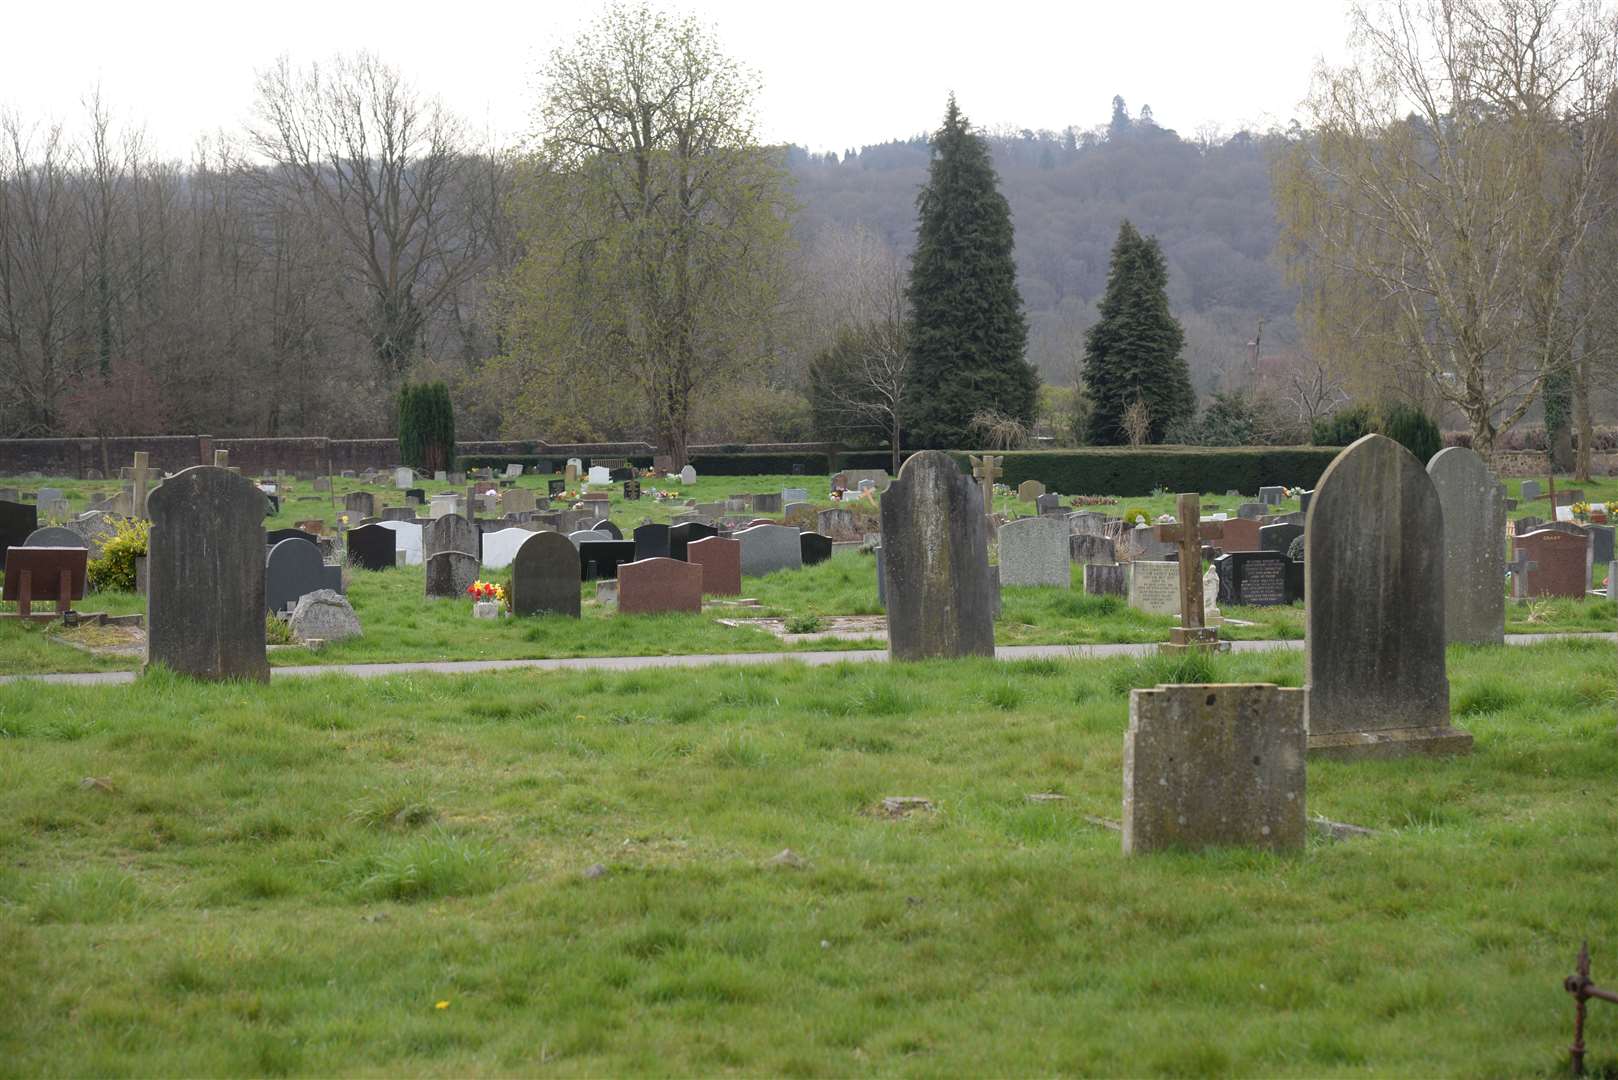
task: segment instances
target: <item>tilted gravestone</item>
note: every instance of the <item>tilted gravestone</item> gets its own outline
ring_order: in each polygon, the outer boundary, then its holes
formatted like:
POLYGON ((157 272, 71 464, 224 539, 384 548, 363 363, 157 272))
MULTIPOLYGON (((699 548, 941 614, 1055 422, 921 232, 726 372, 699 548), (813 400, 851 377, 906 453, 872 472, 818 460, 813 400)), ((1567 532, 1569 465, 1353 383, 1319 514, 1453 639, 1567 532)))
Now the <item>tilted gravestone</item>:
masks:
POLYGON ((515 552, 511 562, 511 607, 514 615, 557 614, 575 618, 580 617, 582 568, 579 550, 566 537, 554 532, 530 533, 515 552))
POLYGON ((480 566, 477 557, 458 550, 438 551, 425 559, 425 596, 430 599, 449 599, 464 598, 469 588, 478 578, 480 566))
POLYGON ((741 591, 741 543, 737 540, 715 536, 692 539, 684 549, 685 561, 702 566, 703 571, 702 584, 704 594, 727 596, 739 595, 741 591))
POLYGON ((1316 484, 1305 537, 1307 709, 1310 753, 1336 757, 1397 756, 1412 753, 1468 753, 1473 736, 1450 726, 1446 665, 1442 510, 1432 483, 1421 463, 1396 441, 1374 434, 1362 437, 1336 457, 1316 484))
POLYGON ((296 605, 303 596, 323 589, 338 593, 343 592, 341 567, 325 565, 317 546, 303 539, 286 539, 271 547, 266 560, 265 581, 266 612, 280 613, 296 605))
POLYGON ((1306 759, 1305 692, 1266 684, 1186 684, 1131 691, 1129 727, 1125 738, 1122 843, 1124 854, 1141 854, 1164 849, 1197 849, 1212 846, 1244 846, 1279 851, 1299 851, 1306 845, 1306 759))
POLYGON ((1069 561, 1069 528, 1064 520, 1048 517, 1030 517, 1010 522, 999 529, 1000 581, 1001 586, 1033 586, 1063 588, 1071 588, 1071 573, 1069 561))
POLYGON ((897 660, 994 654, 993 618, 998 593, 987 559, 987 520, 979 487, 945 453, 929 449, 909 457, 881 501, 882 567, 888 614, 890 655, 897 660))
POLYGON ((265 628, 264 496, 251 481, 226 468, 197 465, 167 478, 149 494, 147 507, 151 522, 147 571, 147 665, 160 664, 182 674, 205 679, 235 678, 268 681, 265 628))
POLYGON ((700 613, 704 581, 704 569, 701 563, 684 562, 664 557, 655 557, 618 566, 618 611, 623 614, 700 613))
POLYGON ((734 538, 742 543, 741 567, 744 576, 761 576, 780 570, 796 570, 802 567, 802 552, 798 529, 782 525, 766 524, 742 529, 733 534, 734 538))
POLYGON ((394 531, 380 525, 366 525, 346 532, 346 542, 348 559, 351 564, 361 569, 372 571, 392 569, 398 565, 398 548, 394 531))
POLYGON ((815 565, 830 559, 834 549, 834 543, 830 537, 815 532, 803 532, 799 536, 802 561, 803 566, 815 565))
POLYGON ((1433 483, 1442 513, 1445 628, 1447 643, 1498 644, 1504 643, 1504 544, 1506 517, 1503 488, 1479 455, 1466 447, 1447 447, 1430 459, 1426 470, 1433 483))

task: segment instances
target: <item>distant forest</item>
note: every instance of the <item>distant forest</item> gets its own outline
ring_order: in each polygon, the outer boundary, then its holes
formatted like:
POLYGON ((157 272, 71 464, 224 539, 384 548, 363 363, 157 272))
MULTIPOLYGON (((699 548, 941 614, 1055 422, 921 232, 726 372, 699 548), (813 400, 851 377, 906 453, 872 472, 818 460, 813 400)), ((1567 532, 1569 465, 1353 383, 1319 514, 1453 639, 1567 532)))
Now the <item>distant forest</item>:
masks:
MULTIPOLYGON (((1169 300, 1186 333, 1186 357, 1199 395, 1248 386, 1256 341, 1265 356, 1296 351, 1296 296, 1273 255, 1278 229, 1271 197, 1270 154, 1287 136, 1277 131, 1187 138, 1154 122, 1149 106, 1133 116, 1119 99, 1109 124, 1093 129, 985 131, 1013 215, 1020 286, 1030 321, 1030 356, 1047 384, 1072 385, 1085 329, 1093 321, 1106 278, 1109 252, 1124 218, 1158 238, 1169 261, 1169 300)), ((797 230, 801 245, 811 252, 830 226, 866 225, 899 253, 908 253, 915 239, 915 194, 925 179, 930 150, 925 134, 905 140, 825 155, 790 147, 788 161, 802 208, 797 230)))

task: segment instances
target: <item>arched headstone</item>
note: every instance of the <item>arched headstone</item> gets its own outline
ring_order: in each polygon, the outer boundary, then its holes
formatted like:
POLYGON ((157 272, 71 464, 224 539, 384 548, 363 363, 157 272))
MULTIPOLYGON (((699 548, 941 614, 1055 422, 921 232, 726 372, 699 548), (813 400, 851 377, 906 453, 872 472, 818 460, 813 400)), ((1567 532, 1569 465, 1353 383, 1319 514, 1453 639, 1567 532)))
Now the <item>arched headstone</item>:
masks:
POLYGON ((80 532, 63 526, 48 526, 32 531, 22 546, 33 547, 73 548, 88 547, 80 532))
POLYGON ((295 606, 302 597, 316 591, 326 590, 341 594, 343 590, 341 567, 326 567, 318 547, 305 539, 286 539, 271 547, 266 561, 265 582, 266 611, 276 614, 295 606))
POLYGON ((1310 753, 1339 757, 1468 752, 1473 736, 1450 726, 1448 685, 1445 662, 1444 521, 1436 490, 1420 462, 1396 441, 1374 433, 1357 440, 1334 459, 1321 477, 1311 502, 1305 535, 1308 720, 1310 753))
POLYGON ((476 560, 480 555, 479 532, 472 522, 458 514, 447 514, 433 520, 423 527, 422 538, 422 555, 424 562, 441 552, 456 551, 470 555, 476 560))
POLYGON ((579 550, 564 536, 554 531, 528 534, 511 560, 512 582, 511 602, 514 615, 553 613, 576 618, 580 617, 581 587, 581 563, 579 550))
POLYGON ((1428 462, 1427 472, 1433 483, 1442 511, 1446 640, 1450 643, 1504 644, 1504 551, 1506 520, 1504 489, 1478 454, 1467 447, 1445 447, 1428 462))
POLYGON ((264 496, 251 481, 226 468, 198 465, 167 478, 147 497, 151 525, 147 574, 147 664, 162 664, 177 672, 205 679, 241 678, 267 682, 269 675, 265 647, 265 605, 264 496))
POLYGON ((993 615, 996 590, 987 560, 987 526, 979 487, 944 452, 928 450, 909 457, 881 501, 883 590, 888 613, 890 653, 895 660, 994 654, 993 615))

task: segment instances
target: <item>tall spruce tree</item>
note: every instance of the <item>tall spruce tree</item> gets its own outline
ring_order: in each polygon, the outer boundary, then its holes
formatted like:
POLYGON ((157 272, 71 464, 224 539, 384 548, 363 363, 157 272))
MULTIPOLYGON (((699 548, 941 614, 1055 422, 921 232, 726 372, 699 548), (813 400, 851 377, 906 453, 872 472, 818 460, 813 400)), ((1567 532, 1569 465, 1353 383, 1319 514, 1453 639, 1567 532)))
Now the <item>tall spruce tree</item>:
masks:
POLYGON ((986 141, 972 132, 951 94, 943 126, 933 137, 929 178, 918 197, 918 229, 909 282, 911 372, 905 412, 906 443, 922 448, 954 448, 970 445, 970 422, 978 413, 991 412, 1032 426, 1037 405, 1038 375, 1025 358, 1027 329, 1013 258, 1013 230, 1008 203, 1000 191, 986 141))
POLYGON ((1144 237, 1125 219, 1113 248, 1106 290, 1099 306, 1100 319, 1087 330, 1083 377, 1093 405, 1089 428, 1089 442, 1099 445, 1116 445, 1130 442, 1124 415, 1137 400, 1143 403, 1150 420, 1148 441, 1161 442, 1166 430, 1195 416, 1195 396, 1182 352, 1184 331, 1169 311, 1166 294, 1167 268, 1156 238, 1144 237))

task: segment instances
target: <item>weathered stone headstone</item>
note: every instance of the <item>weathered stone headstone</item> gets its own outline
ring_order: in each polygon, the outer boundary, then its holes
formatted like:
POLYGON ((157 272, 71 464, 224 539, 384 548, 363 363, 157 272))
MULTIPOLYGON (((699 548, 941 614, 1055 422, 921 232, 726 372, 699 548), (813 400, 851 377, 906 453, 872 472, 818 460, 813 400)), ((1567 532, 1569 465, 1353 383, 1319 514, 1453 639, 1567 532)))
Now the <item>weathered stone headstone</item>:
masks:
POLYGON ((1196 849, 1213 846, 1243 846, 1278 851, 1300 851, 1306 843, 1306 739, 1304 691, 1265 684, 1190 684, 1131 691, 1129 728, 1125 738, 1122 843, 1125 855, 1169 849, 1196 849))
POLYGON ((1263 502, 1246 502, 1239 505, 1236 511, 1238 518, 1256 520, 1268 514, 1268 505, 1263 502))
POLYGON ((1614 538, 1615 532, 1614 527, 1610 525, 1589 525, 1587 529, 1591 544, 1590 558, 1593 565, 1597 566, 1613 561, 1615 552, 1614 538))
POLYGON ((1045 485, 1039 481, 1030 479, 1019 485, 1017 489, 1017 499, 1022 502, 1033 502, 1040 496, 1046 493, 1045 485))
POLYGON ((703 568, 702 584, 703 592, 710 595, 729 596, 739 595, 741 591, 741 543, 737 540, 715 536, 709 536, 691 540, 685 548, 685 560, 703 568))
POLYGON ((670 526, 661 524, 645 524, 634 529, 633 536, 636 552, 636 560, 670 557, 670 526))
POLYGON ((338 593, 343 591, 341 567, 325 565, 318 547, 306 539, 286 539, 271 547, 266 560, 265 579, 265 610, 269 613, 280 613, 296 605, 301 597, 320 590, 327 590, 338 593))
POLYGON ((415 482, 415 476, 413 470, 405 467, 394 469, 393 478, 395 489, 404 490, 412 487, 415 482))
POLYGON ((63 526, 48 526, 36 530, 29 535, 21 546, 36 547, 68 548, 87 547, 81 534, 74 530, 63 526))
POLYGON ((605 531, 591 529, 587 530, 576 530, 567 534, 567 538, 577 547, 583 543, 598 542, 608 542, 617 539, 605 531))
POLYGON ((1085 592, 1090 595, 1106 595, 1123 597, 1127 595, 1128 581, 1128 564, 1089 563, 1084 566, 1084 582, 1085 592))
POLYGON ((1000 581, 1001 586, 1031 586, 1071 588, 1071 573, 1069 559, 1069 530, 1065 521, 1047 517, 1032 517, 1014 520, 999 529, 1000 581))
POLYGON ((429 599, 457 599, 466 597, 468 588, 479 578, 479 562, 477 556, 458 550, 441 550, 425 558, 425 596, 429 599))
POLYGON ((375 494, 368 491, 357 491, 344 494, 344 508, 352 514, 356 514, 362 517, 378 517, 379 504, 375 494))
POLYGON ((808 489, 798 488, 787 488, 782 490, 780 497, 784 506, 796 503, 806 503, 809 499, 808 489))
POLYGON ((848 487, 852 489, 858 489, 863 481, 870 480, 877 492, 885 492, 892 482, 885 469, 847 469, 844 473, 848 487))
POLYGON ((700 613, 703 590, 704 569, 702 564, 685 562, 663 557, 655 557, 618 566, 618 611, 623 614, 700 613))
POLYGON ((1214 561, 1219 580, 1218 599, 1219 605, 1256 606, 1272 606, 1288 604, 1297 599, 1289 590, 1287 584, 1287 556, 1275 551, 1228 552, 1214 561))
POLYGON ((381 517, 382 521, 406 522, 412 522, 416 521, 415 508, 407 506, 405 507, 386 507, 382 509, 381 517))
POLYGON ((361 569, 373 571, 391 569, 398 565, 397 543, 394 531, 379 525, 367 525, 349 530, 346 534, 347 556, 351 564, 361 569))
POLYGON ((580 617, 582 570, 580 551, 565 537, 556 532, 529 533, 517 549, 510 564, 512 573, 511 606, 514 615, 557 614, 575 618, 580 617))
POLYGON ((1106 536, 1105 525, 1107 520, 1104 515, 1089 511, 1078 511, 1066 515, 1070 530, 1075 534, 1106 536))
POLYGON ((362 635, 361 625, 346 597, 332 590, 318 590, 300 597, 287 620, 289 631, 298 642, 316 641, 335 642, 362 635))
POLYGON ((1047 493, 1039 496, 1034 500, 1037 512, 1041 515, 1060 515, 1065 517, 1066 511, 1062 503, 1062 496, 1057 493, 1047 493))
POLYGON ((1445 664, 1445 624, 1442 510, 1434 487, 1421 463, 1396 441, 1374 433, 1355 442, 1336 457, 1319 480, 1308 517, 1305 545, 1307 683, 1309 752, 1338 757, 1469 752, 1473 736, 1449 726, 1449 688, 1445 664))
POLYGON ((1506 521, 1503 488, 1479 455, 1465 447, 1448 447, 1433 456, 1426 468, 1439 500, 1443 521, 1443 562, 1446 641, 1450 643, 1503 644, 1504 638, 1504 540, 1506 521))
POLYGON ((993 619, 998 593, 987 559, 987 522, 981 492, 945 452, 929 450, 910 456, 881 502, 883 573, 888 614, 890 655, 898 661, 974 655, 993 656, 994 647, 993 619))
POLYGON ((1553 596, 1558 597, 1581 598, 1588 592, 1590 579, 1589 538, 1586 534, 1569 532, 1550 528, 1542 528, 1515 538, 1514 550, 1534 563, 1523 579, 1517 596, 1531 598, 1553 596))
POLYGON ((1149 614, 1176 616, 1180 614, 1179 564, 1175 562, 1136 559, 1129 564, 1128 585, 1128 605, 1149 614))
POLYGON ((457 551, 472 556, 475 562, 480 556, 480 534, 472 522, 458 514, 448 514, 431 521, 423 527, 422 541, 423 561, 428 562, 437 554, 447 551, 457 551))
POLYGON ((1258 495, 1259 502, 1268 506, 1280 506, 1285 499, 1285 488, 1280 486, 1261 486, 1258 495))
POLYGON ((513 487, 501 493, 500 501, 501 509, 508 513, 531 512, 537 510, 537 503, 534 491, 527 488, 513 487))
POLYGON ((167 478, 148 496, 148 512, 152 520, 148 554, 147 665, 160 664, 182 674, 205 679, 238 678, 266 682, 269 676, 265 647, 265 560, 263 519, 266 506, 263 495, 251 481, 223 467, 196 466, 167 478))
POLYGON ((1073 563, 1084 564, 1098 563, 1111 564, 1116 562, 1115 542, 1103 536, 1084 533, 1072 533, 1069 537, 1069 558, 1073 563))
POLYGON ((802 567, 802 555, 798 529, 782 525, 766 524, 738 530, 733 537, 742 543, 741 568, 744 576, 760 576, 783 569, 797 570, 802 567))
POLYGON ((842 508, 832 508, 819 511, 816 516, 816 532, 838 539, 847 539, 856 535, 857 530, 853 511, 842 508))
POLYGON ((1531 501, 1540 498, 1542 494, 1542 490, 1541 486, 1537 480, 1525 480, 1521 483, 1520 490, 1520 499, 1523 501, 1531 501))
POLYGON ((829 537, 815 532, 803 532, 799 536, 802 561, 802 565, 807 566, 815 565, 830 559, 834 549, 834 541, 829 537))
POLYGON ((697 473, 693 466, 687 464, 681 469, 679 474, 680 482, 685 485, 694 485, 697 481, 697 473))
POLYGON ((581 541, 577 546, 584 581, 605 580, 615 580, 618 566, 634 561, 635 545, 632 540, 608 540, 581 541))
POLYGON ((505 478, 512 479, 520 477, 524 471, 524 466, 519 463, 509 463, 505 465, 504 474, 505 478))

